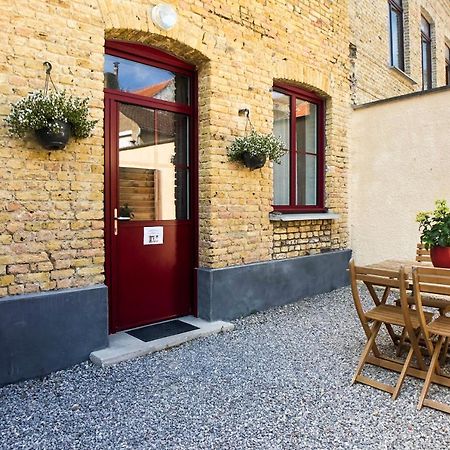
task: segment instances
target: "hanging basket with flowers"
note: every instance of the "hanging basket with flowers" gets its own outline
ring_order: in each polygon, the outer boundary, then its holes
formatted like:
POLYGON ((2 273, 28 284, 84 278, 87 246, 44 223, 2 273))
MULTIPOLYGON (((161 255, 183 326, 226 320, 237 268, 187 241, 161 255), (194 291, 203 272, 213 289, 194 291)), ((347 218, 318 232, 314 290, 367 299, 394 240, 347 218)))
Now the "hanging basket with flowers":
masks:
POLYGON ((91 133, 96 121, 88 119, 88 98, 82 99, 68 94, 64 91, 45 94, 41 91, 36 91, 12 105, 11 111, 5 120, 11 135, 17 137, 22 138, 33 131, 41 145, 45 148, 51 150, 64 148, 71 136, 75 138, 87 138, 91 133))
POLYGON ((283 142, 272 134, 263 134, 255 131, 251 122, 250 122, 248 110, 246 110, 247 123, 246 125, 245 136, 237 137, 228 149, 228 156, 231 161, 241 162, 247 167, 253 170, 263 167, 267 159, 279 163, 282 157, 287 151, 283 142), (247 125, 250 125, 250 133, 247 134, 247 125))
POLYGON ((253 130, 246 136, 236 138, 228 150, 228 156, 231 161, 239 161, 243 163, 252 170, 263 167, 267 159, 274 161, 279 163, 286 150, 282 141, 278 138, 271 134, 261 134, 253 130))
POLYGON ((38 141, 45 148, 51 150, 64 148, 71 136, 78 139, 89 137, 97 121, 89 120, 88 99, 66 94, 65 90, 58 92, 51 77, 52 65, 48 62, 43 62, 46 69, 45 89, 36 91, 12 105, 10 114, 4 119, 11 135, 15 137, 23 138, 29 133, 34 133, 38 141), (48 90, 50 80, 54 90, 50 92, 48 90))

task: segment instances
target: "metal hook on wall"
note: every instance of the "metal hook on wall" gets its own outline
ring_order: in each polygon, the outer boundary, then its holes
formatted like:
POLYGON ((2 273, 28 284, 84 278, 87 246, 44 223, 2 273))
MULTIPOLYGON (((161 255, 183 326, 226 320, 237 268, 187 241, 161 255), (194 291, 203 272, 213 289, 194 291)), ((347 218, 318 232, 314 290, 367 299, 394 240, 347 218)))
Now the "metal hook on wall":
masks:
POLYGON ((243 108, 238 110, 238 115, 240 116, 244 116, 248 118, 250 112, 248 108, 243 108))
POLYGON ((42 64, 46 67, 46 74, 49 75, 50 75, 50 73, 52 69, 52 64, 50 62, 46 61, 42 64))
POLYGON ((250 131, 253 131, 253 125, 250 119, 250 112, 248 108, 242 108, 244 109, 239 109, 238 112, 239 116, 244 116, 246 117, 245 134, 247 134, 247 129, 249 125, 250 127, 250 131))
POLYGON ((50 62, 46 61, 43 64, 45 68, 46 77, 45 80, 44 91, 44 95, 47 95, 49 82, 50 81, 56 93, 57 91, 56 87, 51 77, 52 65, 50 62))

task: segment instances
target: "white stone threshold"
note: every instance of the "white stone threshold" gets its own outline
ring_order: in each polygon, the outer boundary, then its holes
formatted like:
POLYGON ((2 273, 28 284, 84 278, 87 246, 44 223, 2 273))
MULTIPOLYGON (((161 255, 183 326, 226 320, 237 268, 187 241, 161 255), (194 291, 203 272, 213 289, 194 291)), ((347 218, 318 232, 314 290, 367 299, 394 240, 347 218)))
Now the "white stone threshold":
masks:
POLYGON ((104 367, 163 350, 180 345, 184 343, 200 337, 204 337, 226 331, 233 331, 234 325, 228 322, 218 321, 210 322, 191 316, 186 316, 177 319, 197 327, 199 329, 147 342, 144 342, 124 332, 115 333, 109 336, 109 346, 104 349, 92 352, 89 357, 93 363, 99 366, 104 367))

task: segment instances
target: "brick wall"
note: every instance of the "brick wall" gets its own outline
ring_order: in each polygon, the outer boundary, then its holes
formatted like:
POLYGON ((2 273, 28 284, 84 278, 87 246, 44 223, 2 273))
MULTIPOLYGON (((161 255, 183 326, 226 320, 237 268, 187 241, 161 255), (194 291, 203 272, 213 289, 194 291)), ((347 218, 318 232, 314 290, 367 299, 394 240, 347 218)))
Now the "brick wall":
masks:
POLYGON ((0 141, 0 295, 25 293, 95 284, 103 281, 104 246, 103 241, 103 133, 102 129, 103 109, 102 94, 103 76, 101 72, 102 58, 100 49, 103 44, 100 16, 91 15, 92 7, 80 2, 50 1, 30 1, 2 3, 0 22, 0 40, 2 44, 0 51, 0 114, 2 118, 9 113, 9 105, 32 90, 44 88, 43 61, 51 61, 54 67, 53 78, 59 89, 66 88, 79 95, 91 97, 91 116, 99 121, 92 138, 73 143, 64 151, 49 152, 41 150, 34 141, 10 139, 2 126, 0 141))
POLYGON ((60 87, 82 96, 89 96, 92 116, 99 120, 92 138, 70 144, 64 151, 49 152, 40 149, 33 140, 19 140, 8 137, 3 127, 0 137, 0 296, 101 283, 104 279, 103 202, 104 153, 103 142, 103 46, 105 37, 143 43, 173 54, 199 67, 199 187, 200 267, 219 267, 311 253, 323 248, 337 249, 347 247, 347 132, 349 112, 348 53, 348 2, 326 0, 278 1, 274 0, 241 2, 236 0, 186 1, 175 3, 179 16, 178 26, 166 33, 155 28, 149 17, 150 8, 157 1, 95 0, 29 0, 20 4, 12 2, 2 7, 0 38, 5 44, 0 49, 0 117, 9 113, 9 104, 30 91, 44 86, 43 61, 52 61, 54 82, 60 87), (238 109, 248 107, 256 130, 267 132, 272 129, 272 108, 271 89, 275 79, 316 91, 327 99, 326 140, 326 206, 341 215, 337 221, 288 224, 287 233, 280 233, 281 225, 269 221, 272 199, 272 167, 252 172, 227 160, 226 150, 234 138, 244 133, 245 119, 238 116, 238 109), (283 240, 296 243, 278 245, 283 240))
POLYGON ((350 0, 351 46, 351 60, 352 104, 359 104, 422 90, 420 20, 422 14, 432 23, 432 53, 433 87, 445 86, 445 43, 450 41, 450 8, 448 0, 403 0, 404 20, 405 66, 405 73, 390 67, 389 40, 389 12, 387 0, 350 0))
POLYGON ((282 259, 319 253, 331 249, 331 236, 332 232, 330 220, 307 220, 305 221, 294 221, 289 223, 283 222, 279 222, 274 225, 274 242, 273 259, 282 259))

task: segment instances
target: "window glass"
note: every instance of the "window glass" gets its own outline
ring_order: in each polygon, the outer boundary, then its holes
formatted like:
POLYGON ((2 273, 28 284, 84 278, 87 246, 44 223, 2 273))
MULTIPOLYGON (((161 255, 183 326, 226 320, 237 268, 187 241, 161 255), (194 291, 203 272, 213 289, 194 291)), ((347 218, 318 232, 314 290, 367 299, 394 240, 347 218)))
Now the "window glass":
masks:
POLYGON ((113 89, 162 100, 187 104, 190 102, 189 95, 189 78, 185 76, 166 70, 107 54, 104 61, 104 86, 108 89, 113 89))
POLYGON ((305 188, 305 192, 304 205, 315 205, 317 201, 316 192, 317 194, 317 186, 316 184, 317 178, 316 174, 317 170, 317 159, 315 155, 306 155, 306 161, 305 188))
POLYGON ((446 45, 446 57, 445 61, 446 77, 446 84, 449 85, 450 85, 450 47, 446 45))
POLYGON ((403 10, 401 9, 402 3, 392 0, 391 0, 389 9, 390 33, 390 42, 391 64, 392 65, 404 71, 404 50, 403 27, 403 10))
POLYGON ((296 157, 297 164, 296 197, 296 204, 301 205, 316 205, 316 181, 317 177, 316 168, 317 146, 317 109, 316 105, 304 100, 296 98, 296 157))
POLYGON ((432 88, 432 70, 431 47, 431 32, 430 25, 426 19, 422 15, 421 20, 421 49, 422 71, 422 89, 426 90, 432 88))
POLYGON ((422 41, 422 73, 423 85, 423 89, 431 89, 431 64, 430 66, 431 58, 431 51, 429 43, 425 41, 422 41))
POLYGON ((188 137, 189 117, 184 115, 140 106, 121 103, 119 114, 118 147, 119 171, 119 216, 129 220, 166 220, 189 219, 189 192, 188 137))
POLYGON ((398 46, 398 32, 399 34, 398 25, 398 14, 393 10, 391 10, 391 37, 392 55, 392 59, 391 64, 394 66, 398 67, 399 63, 398 46))
POLYGON ((317 154, 317 106, 314 104, 304 100, 296 99, 296 112, 297 144, 297 152, 303 152, 317 154))
POLYGON ((428 21, 422 16, 421 17, 421 31, 426 37, 431 38, 430 25, 428 21))
MULTIPOLYGON (((274 121, 273 126, 273 134, 281 139, 284 144, 286 149, 290 149, 290 96, 274 91, 273 94, 274 121)), ((283 156, 280 163, 274 163, 274 204, 279 205, 288 205, 290 196, 290 155, 287 151, 283 156)))

